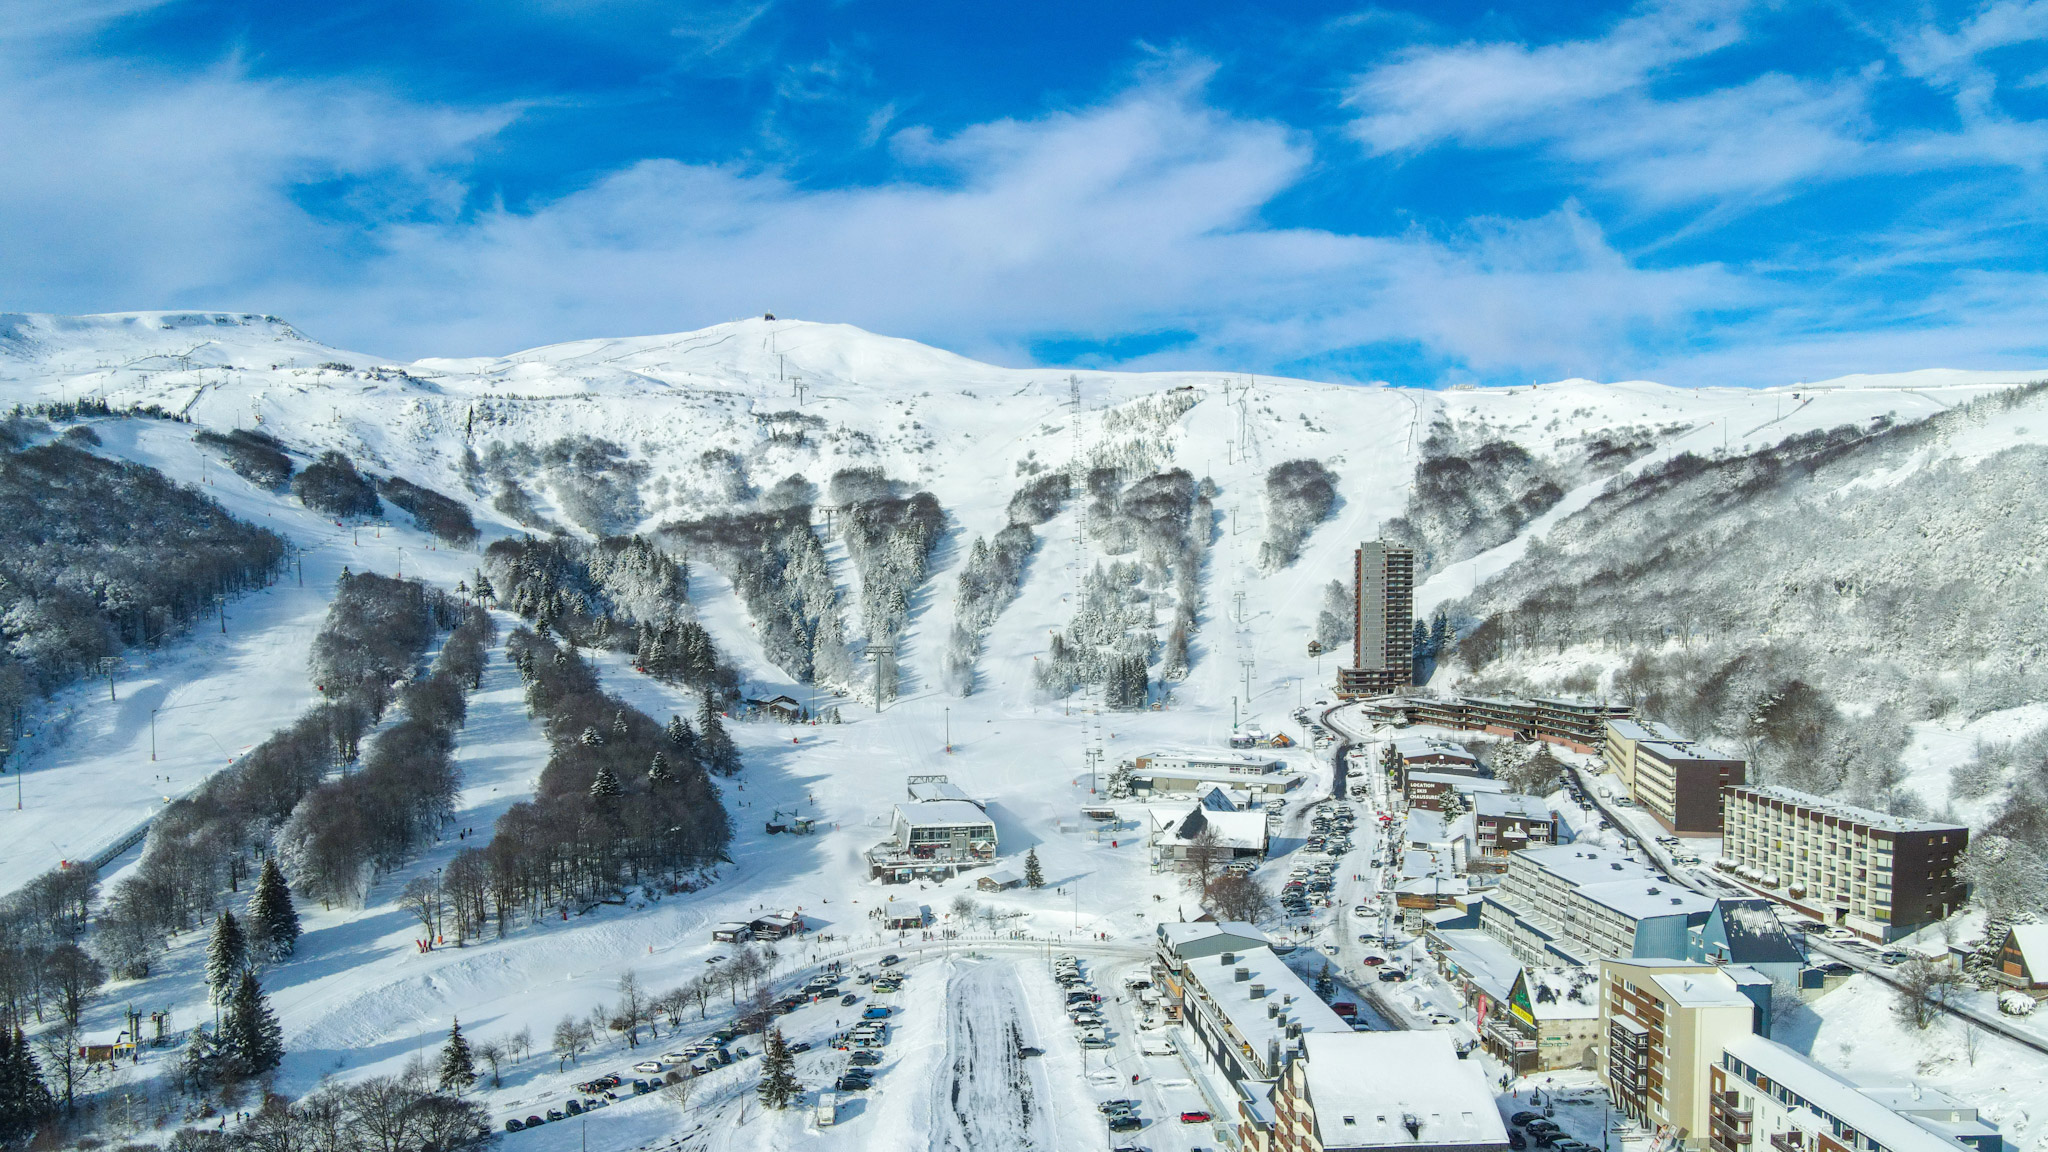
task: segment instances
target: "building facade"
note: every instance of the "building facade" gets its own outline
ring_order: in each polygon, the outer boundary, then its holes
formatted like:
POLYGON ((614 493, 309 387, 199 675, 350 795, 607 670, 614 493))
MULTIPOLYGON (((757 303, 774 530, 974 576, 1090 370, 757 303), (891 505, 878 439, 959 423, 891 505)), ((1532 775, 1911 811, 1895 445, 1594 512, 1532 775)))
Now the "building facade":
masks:
POLYGON ((1723 855, 1717 864, 1760 891, 1828 923, 1838 924, 1873 940, 1891 940, 1946 917, 1963 902, 1967 891, 1955 868, 1968 843, 1968 829, 1960 825, 1904 818, 1841 804, 1798 791, 1772 786, 1742 786, 1726 789, 1723 855))
POLYGON ((1675 731, 1658 722, 1625 718, 1616 718, 1604 722, 1601 752, 1606 770, 1618 777, 1626 788, 1633 788, 1635 750, 1640 743, 1647 741, 1662 741, 1677 742, 1680 738, 1675 731))
MULTIPOLYGON (((1508 1135, 1478 1062, 1459 1059, 1449 1036, 1436 1031, 1384 1031, 1311 1034, 1304 1039, 1304 1057, 1289 1066, 1272 1091, 1273 1127, 1267 1146, 1280 1152, 1350 1152, 1399 1148, 1408 1152, 1508 1152, 1508 1135)), ((1258 1140, 1254 1137, 1242 1141, 1249 1147, 1258 1140)))
POLYGON ((1980 1120, 1975 1109, 1937 1092, 1910 1089, 1866 1091, 1781 1044, 1756 1035, 1731 1038, 1708 1073, 1710 1152, 1874 1152, 1995 1152, 2001 1143, 1996 1129, 1980 1120))
POLYGON ((1513 853, 1499 889, 1483 897, 1480 926, 1529 965, 1590 964, 1606 957, 1683 957, 1686 953, 1689 929, 1704 922, 1714 903, 1709 899, 1664 880, 1645 867, 1612 850, 1578 845, 1559 845, 1513 853))
POLYGON ((1630 795, 1669 831, 1681 835, 1719 835, 1723 830, 1723 789, 1746 783, 1746 761, 1724 756, 1688 742, 1640 741, 1633 748, 1630 795))
POLYGON ((1730 1042, 1751 1034, 1755 1005, 1728 975, 1714 966, 1663 959, 1603 960, 1600 964, 1600 1016, 1606 1041, 1599 1070, 1617 1110, 1652 1132, 1662 1142, 1689 1150, 1706 1149, 1711 1113, 1707 1074, 1730 1042))
POLYGON ((1383 541, 1362 542, 1354 554, 1354 629, 1352 666, 1339 669, 1337 691, 1340 697, 1383 696, 1401 692, 1413 684, 1413 550, 1383 541))
POLYGON ((1303 1035, 1313 1032, 1350 1032, 1351 1025, 1332 1011, 1270 948, 1262 947, 1183 957, 1179 973, 1183 1018, 1210 1064, 1230 1083, 1274 1080, 1299 1053, 1303 1035))
POLYGON ((1501 858, 1526 849, 1550 847, 1555 841, 1555 817, 1542 798, 1523 794, 1480 792, 1472 795, 1471 802, 1475 818, 1475 838, 1478 856, 1501 858))
POLYGON ((1410 697, 1386 703, 1379 712, 1390 718, 1458 730, 1478 731, 1525 741, 1541 741, 1585 753, 1600 753, 1605 741, 1605 725, 1612 720, 1629 718, 1633 710, 1627 706, 1561 698, 1410 697))

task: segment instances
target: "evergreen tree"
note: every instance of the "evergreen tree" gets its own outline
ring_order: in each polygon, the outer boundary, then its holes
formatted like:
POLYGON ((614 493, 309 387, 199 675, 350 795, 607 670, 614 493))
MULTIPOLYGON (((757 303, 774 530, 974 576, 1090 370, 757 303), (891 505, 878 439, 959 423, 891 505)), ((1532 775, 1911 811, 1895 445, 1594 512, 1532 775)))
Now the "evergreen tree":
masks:
POLYGON ((217 919, 208 943, 207 954, 206 980, 216 1003, 225 1002, 235 989, 238 978, 246 972, 248 965, 247 942, 239 923, 230 911, 224 910, 217 919))
POLYGON ((1447 653, 1450 633, 1447 613, 1440 608, 1432 618, 1429 637, 1429 649, 1432 656, 1440 659, 1447 653))
POLYGON ((1411 641, 1412 654, 1419 664, 1424 658, 1434 655, 1430 642, 1430 634, 1428 625, 1418 618, 1414 623, 1411 641))
POLYGON ((629 730, 624 710, 615 711, 615 716, 612 726, 612 731, 615 736, 623 738, 628 734, 629 730))
POLYGON ((1318 972, 1314 986, 1317 996, 1328 1002, 1334 994, 1334 983, 1330 968, 1326 963, 1318 972))
POLYGON ((1035 851, 1035 846, 1028 850, 1024 863, 1024 879, 1028 888, 1036 890, 1044 888, 1044 879, 1041 866, 1035 851))
POLYGON ((593 726, 587 726, 580 737, 580 742, 587 747, 596 747, 604 744, 604 736, 593 726))
POLYGON ((281 960, 293 954, 301 928, 288 886, 273 858, 265 858, 249 908, 249 934, 254 952, 272 961, 281 960))
POLYGON ((795 1079, 793 1054, 789 1050, 779 1028, 772 1028, 765 1037, 761 1078, 758 1090, 763 1106, 782 1109, 802 1095, 802 1085, 795 1079))
POLYGON ((701 698, 699 718, 699 750, 700 762, 707 771, 718 775, 729 776, 739 772, 741 765, 737 750, 723 726, 721 718, 708 693, 701 698))
POLYGON ((20 1028, 0 1031, 0 1142, 22 1141, 33 1135, 55 1110, 55 1100, 43 1078, 28 1041, 20 1028))
POLYGON ((678 715, 673 715, 663 734, 670 744, 684 754, 693 754, 696 743, 696 736, 689 724, 678 715))
POLYGON ((590 788, 590 794, 593 800, 604 801, 616 800, 623 791, 617 778, 612 772, 609 765, 600 766, 590 788))
POLYGON ((675 778, 664 755, 658 751, 654 754, 648 774, 650 791, 658 790, 664 786, 673 782, 675 778))
POLYGON ((243 972, 234 990, 227 1014, 220 1029, 220 1044, 227 1063, 236 1074, 246 1077, 260 1076, 276 1068, 281 1062, 284 1053, 281 1028, 254 974, 243 972))
POLYGON ((437 1076, 438 1087, 444 1092, 458 1096, 477 1080, 471 1047, 461 1030, 458 1018, 453 1024, 443 1049, 437 1076))

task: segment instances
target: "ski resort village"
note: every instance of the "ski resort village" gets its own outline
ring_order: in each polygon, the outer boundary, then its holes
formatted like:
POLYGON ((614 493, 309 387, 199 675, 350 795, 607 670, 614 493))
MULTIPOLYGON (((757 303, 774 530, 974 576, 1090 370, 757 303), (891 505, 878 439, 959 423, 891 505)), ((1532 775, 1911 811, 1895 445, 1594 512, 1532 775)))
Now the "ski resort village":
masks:
POLYGON ((499 357, 390 360, 326 347, 272 315, 176 312, 0 316, 0 1146, 132 1150, 1148 1150, 1152 1152, 2034 1152, 2048 1145, 2048 732, 2047 386, 2024 374, 1928 372, 1751 389, 1585 382, 1422 391, 1246 375, 1004 369, 851 327, 762 316, 675 335, 581 341, 499 357))

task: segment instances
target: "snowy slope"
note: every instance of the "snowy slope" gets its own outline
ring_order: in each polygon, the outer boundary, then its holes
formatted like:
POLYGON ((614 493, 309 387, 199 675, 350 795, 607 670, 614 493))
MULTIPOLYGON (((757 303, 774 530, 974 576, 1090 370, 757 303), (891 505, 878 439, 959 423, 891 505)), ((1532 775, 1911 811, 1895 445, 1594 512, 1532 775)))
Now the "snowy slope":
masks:
MULTIPOLYGON (((404 880, 453 854, 448 842, 381 882, 367 909, 313 910, 303 954, 271 980, 291 1051, 284 1086, 301 1092, 329 1072, 389 1071, 436 1044, 453 1016, 482 1038, 530 1028, 542 1049, 555 1020, 604 1001, 627 969, 659 989, 705 969, 712 922, 799 906, 839 940, 791 950, 871 958, 897 942, 876 934, 866 914, 886 892, 862 879, 859 854, 882 837, 906 775, 939 771, 990 804, 1007 857, 1035 846, 1051 888, 988 897, 1030 941, 986 961, 926 959, 913 975, 914 1009, 881 1090, 828 1134, 791 1115, 739 1125, 738 1081, 704 1082, 696 1116, 720 1147, 787 1147, 797 1135, 852 1147, 929 1147, 976 1140, 929 1093, 945 1062, 988 1047, 958 1005, 993 1003, 1031 1028, 1065 1031, 1033 959, 1048 939, 1135 956, 1158 919, 1194 909, 1177 877, 1149 872, 1136 810, 1100 840, 1077 831, 1077 808, 1090 799, 1082 750, 1098 740, 1112 763, 1163 745, 1222 746, 1235 719, 1278 730, 1298 704, 1322 695, 1338 661, 1306 656, 1323 583, 1349 576, 1351 548, 1403 511, 1423 440, 1438 417, 1489 426, 1538 453, 1609 427, 1671 429, 1637 469, 1682 450, 1709 453, 1887 415, 1910 421, 2017 382, 2016 374, 1924 373, 1744 391, 1567 381, 1530 388, 1430 393, 1205 373, 1078 373, 1079 413, 1066 371, 1000 368, 840 325, 750 319, 676 335, 576 342, 492 358, 397 363, 324 347, 271 317, 155 313, 99 317, 0 316, 0 403, 103 398, 117 407, 152 404, 218 429, 259 424, 303 456, 328 447, 470 502, 488 542, 524 531, 466 484, 463 453, 582 434, 615 441, 641 466, 642 528, 732 506, 707 486, 702 454, 721 448, 741 459, 756 490, 796 472, 821 487, 840 468, 872 465, 935 494, 950 526, 901 644, 904 696, 880 712, 847 701, 841 726, 734 725, 748 768, 725 792, 739 833, 719 882, 703 892, 536 925, 464 950, 417 951, 418 928, 393 902, 404 880), (1031 665, 1070 616, 1078 572, 1101 557, 1077 539, 1074 507, 1041 527, 1021 593, 988 634, 975 696, 950 698, 936 687, 956 575, 973 538, 1002 528, 1009 495, 1037 470, 1064 468, 1077 449, 1089 460, 1184 468, 1219 487, 1191 672, 1162 711, 1106 714, 1034 699, 1031 665), (1266 469, 1304 456, 1337 473, 1340 503, 1286 570, 1259 567, 1266 469), (1120 420, 1136 400, 1191 386, 1198 402, 1162 427, 1120 420), (768 837, 764 821, 793 807, 821 820, 815 838, 768 837)), ((228 635, 194 634, 117 684, 69 691, 29 765, 24 812, 0 811, 0 889, 102 846, 296 713, 310 697, 303 652, 339 567, 420 575, 447 587, 472 573, 476 553, 442 550, 407 524, 346 530, 209 462, 176 422, 97 420, 104 451, 158 466, 307 549, 304 593, 293 580, 230 605, 228 635), (157 707, 159 762, 147 764, 149 709, 157 707)), ((474 704, 459 754, 468 783, 457 822, 480 832, 537 776, 546 749, 501 661, 474 704)), ((765 658, 746 609, 721 576, 699 563, 690 582, 696 613, 753 690, 810 695, 765 658)), ((1086 1090, 1076 1050, 1050 1045, 1031 1087, 1060 1101, 1051 1112, 1022 1113, 1009 1136, 1065 1148, 1101 1133, 1070 1115, 1086 1090)), ((182 1027, 209 1015, 195 975, 201 941, 185 939, 147 983, 113 989, 93 1022, 103 1026, 122 1000, 170 1007, 182 1027)), ((536 1054, 487 1097, 499 1118, 541 1110, 573 1081, 632 1062, 609 1048, 577 1069, 536 1054)), ((1599 490, 1594 481, 1504 547, 1438 574, 1419 599, 1458 597, 1599 490)), ((604 658, 606 686, 657 718, 694 711, 695 699, 604 658)), ((673 1134, 673 1113, 649 1098, 591 1122, 612 1148, 673 1134)), ((1960 455, 2048 437, 2044 420, 1942 448, 1960 455)), ((1327 768, 1297 750, 1283 754, 1310 779, 1304 797, 1328 789, 1327 768)), ((578 1133, 565 1124, 520 1146, 567 1149, 578 1133)), ((907 893, 943 912, 964 883, 907 893)), ((1148 1147, 1183 1147, 1200 1133, 1146 1132, 1148 1147)), ((816 1039, 833 1025, 808 1015, 791 1026, 816 1039)), ((842 587, 854 577, 835 548, 842 587)))

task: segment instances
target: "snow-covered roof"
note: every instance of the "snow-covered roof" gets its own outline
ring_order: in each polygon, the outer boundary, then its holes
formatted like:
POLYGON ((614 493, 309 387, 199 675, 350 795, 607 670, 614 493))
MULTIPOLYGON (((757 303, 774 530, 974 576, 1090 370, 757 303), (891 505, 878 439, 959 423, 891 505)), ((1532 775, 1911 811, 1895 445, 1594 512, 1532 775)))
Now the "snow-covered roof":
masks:
POLYGON ((1349 1032, 1351 1026, 1314 995, 1305 982, 1269 949, 1264 946, 1232 953, 1232 963, 1224 964, 1221 954, 1189 958, 1184 971, 1201 985, 1211 1001, 1262 1061, 1266 1058, 1269 1041, 1278 1040, 1284 1049, 1292 1045, 1286 1031, 1290 1024, 1299 1024, 1304 1032, 1332 1031, 1349 1032), (1247 979, 1235 979, 1235 968, 1247 968, 1247 979))
POLYGON ((1623 880, 1608 883, 1583 885, 1577 893, 1586 899, 1637 920, 1655 917, 1709 912, 1714 906, 1713 900, 1672 883, 1660 881, 1623 880))
POLYGON ((1454 742, 1437 737, 1422 735, 1396 736, 1388 742, 1395 755, 1401 758, 1424 756, 1438 756, 1476 763, 1476 757, 1464 747, 1454 742))
POLYGON ((1508 997, 1521 966, 1520 962, 1506 946, 1490 934, 1480 929, 1455 929, 1437 933, 1448 949, 1447 958, 1491 996, 1504 1001, 1508 997))
POLYGON ((1262 946, 1268 941, 1265 935, 1254 925, 1248 922, 1228 921, 1207 922, 1176 922, 1159 924, 1156 931, 1159 939, 1171 950, 1178 950, 1196 942, 1223 935, 1248 939, 1262 946))
POLYGON ((2014 944, 2020 952, 2029 973, 2037 980, 2048 980, 2048 924, 2013 925, 2011 932, 2014 944))
POLYGON ((1430 782, 1446 784, 1456 791, 1471 794, 1486 792, 1505 792, 1508 786, 1499 780, 1464 773, 1416 771, 1408 774, 1408 782, 1430 782))
POLYGON ((1600 1012, 1597 970, 1582 966, 1530 967, 1523 970, 1524 985, 1528 993, 1530 1010, 1537 1020, 1598 1018, 1600 1012))
POLYGON ((921 802, 928 802, 944 800, 958 800, 975 803, 972 797, 958 786, 946 780, 915 780, 906 785, 910 799, 921 802))
POLYGON ((1891 831, 1968 831, 1963 825, 1903 817, 1846 804, 1797 790, 1774 785, 1737 786, 1736 791, 1750 794, 1832 814, 1873 828, 1891 831))
POLYGON ((1394 884, 1392 891, 1400 895, 1463 896, 1469 895, 1470 885, 1467 877, 1446 872, 1444 873, 1404 879, 1394 884))
POLYGON ((1212 811, 1199 804, 1176 809, 1152 808, 1153 817, 1160 831, 1159 842, 1163 844, 1184 845, 1192 843, 1204 828, 1213 829, 1221 845, 1233 849, 1262 850, 1267 846, 1268 827, 1264 812, 1212 811))
POLYGON ((1737 964, 1797 963, 1805 959, 1803 952, 1777 915, 1771 902, 1761 898, 1721 899, 1715 908, 1727 941, 1728 959, 1737 964))
POLYGON ((1566 844, 1530 849, 1515 854, 1514 861, 1541 868, 1565 882, 1576 886, 1630 879, 1650 881, 1657 877, 1654 872, 1621 853, 1600 847, 1580 844, 1566 844))
POLYGON ((1606 722, 1607 729, 1614 736, 1620 739, 1639 742, 1650 741, 1676 741, 1681 738, 1675 731, 1660 722, 1629 719, 1611 719, 1606 722))
POLYGON ((1149 761, 1140 771, 1158 771, 1165 767, 1160 761, 1175 762, 1191 767, 1213 766, 1236 770, 1241 775, 1247 770, 1259 772, 1278 771, 1285 767, 1285 760, 1271 756, 1237 751, 1205 750, 1174 750, 1168 749, 1151 752, 1140 758, 1149 761))
POLYGON ((1802 1099, 1810 1112, 1819 1113, 1878 1143, 1887 1152, 1957 1152, 1957 1143, 1927 1130, 1860 1091, 1853 1083, 1778 1043, 1753 1034, 1736 1037, 1726 1044, 1725 1052, 1802 1099))
POLYGON ((1424 809, 1411 809, 1406 818, 1404 833, 1407 842, 1417 844, 1443 844, 1466 834, 1462 820, 1447 823, 1442 813, 1424 809))
POLYGON ((1700 970, 1656 975, 1651 977, 1672 1003, 1687 1007, 1753 1007, 1753 1002, 1741 993, 1735 981, 1724 973, 1709 966, 1701 966, 1700 970))
POLYGON ((1505 1146, 1508 1137, 1479 1062, 1458 1059, 1450 1036, 1442 1032, 1410 1030, 1310 1034, 1304 1038, 1306 1094, 1314 1109, 1317 1133, 1324 1148, 1423 1146, 1505 1146))
POLYGON ((1474 811, 1481 817, 1509 818, 1546 821, 1550 819, 1551 812, 1544 798, 1530 795, 1511 793, 1481 793, 1474 796, 1474 811))
POLYGON ((1719 762, 1739 759, 1692 742, 1663 740, 1647 740, 1640 743, 1638 755, 1648 755, 1667 764, 1677 764, 1690 761, 1719 762))
POLYGON ((964 800, 933 800, 894 805, 900 820, 912 826, 929 826, 992 825, 992 821, 986 812, 974 803, 964 800))

